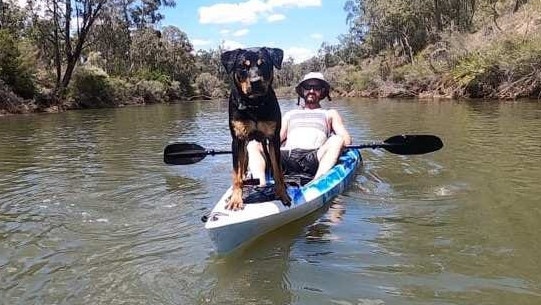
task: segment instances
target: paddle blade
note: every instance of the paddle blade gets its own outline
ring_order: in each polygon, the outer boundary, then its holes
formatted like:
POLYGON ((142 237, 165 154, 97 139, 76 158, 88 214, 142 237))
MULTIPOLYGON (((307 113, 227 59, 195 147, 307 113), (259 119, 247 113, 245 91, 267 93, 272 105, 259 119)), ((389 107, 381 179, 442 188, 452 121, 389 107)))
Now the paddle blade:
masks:
POLYGON ((164 151, 164 163, 172 165, 182 165, 193 164, 198 162, 202 160, 207 156, 208 152, 202 147, 194 143, 175 143, 167 146, 164 151))
POLYGON ((397 135, 399 136, 394 136, 384 141, 381 147, 390 152, 395 154, 406 155, 411 155, 424 154, 436 151, 443 147, 443 143, 439 137, 432 135, 397 135))

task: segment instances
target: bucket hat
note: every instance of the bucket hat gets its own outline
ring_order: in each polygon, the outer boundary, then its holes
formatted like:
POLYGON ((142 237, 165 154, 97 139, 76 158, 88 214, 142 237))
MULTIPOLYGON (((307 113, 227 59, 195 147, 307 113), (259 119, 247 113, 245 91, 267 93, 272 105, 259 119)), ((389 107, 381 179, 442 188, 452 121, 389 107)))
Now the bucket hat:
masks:
POLYGON ((322 93, 322 99, 326 97, 330 100, 329 92, 330 90, 330 85, 325 79, 322 73, 318 72, 311 72, 307 74, 303 77, 303 78, 298 84, 295 88, 297 94, 301 97, 303 96, 303 90, 302 86, 306 81, 313 80, 319 80, 322 85, 324 89, 322 93))

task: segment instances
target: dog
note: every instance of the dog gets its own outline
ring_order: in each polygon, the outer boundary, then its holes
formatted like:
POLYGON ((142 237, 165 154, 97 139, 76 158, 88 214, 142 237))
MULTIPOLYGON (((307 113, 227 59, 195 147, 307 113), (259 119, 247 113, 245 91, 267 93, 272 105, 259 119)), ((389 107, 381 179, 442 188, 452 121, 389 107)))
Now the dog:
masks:
POLYGON ((238 49, 224 52, 221 56, 221 61, 232 81, 231 92, 229 98, 229 126, 232 138, 233 168, 233 192, 226 208, 233 210, 242 209, 244 205, 242 196, 243 180, 248 164, 247 143, 254 139, 263 144, 264 152, 271 165, 272 174, 275 181, 275 193, 285 206, 290 206, 291 201, 287 193, 281 166, 280 153, 280 144, 281 111, 274 91, 272 87, 273 77, 273 68, 281 69, 283 57, 283 50, 276 48, 259 47, 261 48, 238 49))

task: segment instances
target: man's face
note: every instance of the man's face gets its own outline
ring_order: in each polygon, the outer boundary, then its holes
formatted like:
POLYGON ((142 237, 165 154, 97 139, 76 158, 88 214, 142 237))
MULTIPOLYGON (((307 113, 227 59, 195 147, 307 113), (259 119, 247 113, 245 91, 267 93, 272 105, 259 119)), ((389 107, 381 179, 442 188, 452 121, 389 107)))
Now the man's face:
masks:
POLYGON ((320 102, 323 89, 323 86, 320 81, 316 80, 309 80, 302 84, 303 93, 305 100, 306 103, 315 103, 320 102))

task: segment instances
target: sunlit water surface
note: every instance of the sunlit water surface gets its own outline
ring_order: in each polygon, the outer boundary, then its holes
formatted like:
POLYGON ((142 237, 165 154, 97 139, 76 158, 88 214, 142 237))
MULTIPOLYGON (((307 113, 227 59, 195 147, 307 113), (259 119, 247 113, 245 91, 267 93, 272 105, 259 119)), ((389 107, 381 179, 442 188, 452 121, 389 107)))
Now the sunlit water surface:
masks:
MULTIPOLYGON (((171 167, 163 164, 163 148, 174 141, 194 141, 208 148, 228 150, 230 142, 225 101, 204 102, 7 117, 0 118, 0 304, 359 304, 363 305, 406 304, 541 304, 541 104, 536 102, 475 102, 336 99, 331 105, 339 110, 356 143, 379 141, 396 134, 421 133, 440 135, 446 145, 441 151, 421 156, 397 156, 381 150, 363 150, 364 164, 347 192, 335 199, 331 208, 314 214, 270 234, 242 250, 225 257, 217 256, 200 220, 212 207, 230 183, 231 157, 226 155, 209 157, 195 165, 171 167)), ((295 100, 281 100, 282 110, 294 108, 295 100)))

